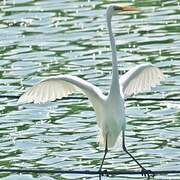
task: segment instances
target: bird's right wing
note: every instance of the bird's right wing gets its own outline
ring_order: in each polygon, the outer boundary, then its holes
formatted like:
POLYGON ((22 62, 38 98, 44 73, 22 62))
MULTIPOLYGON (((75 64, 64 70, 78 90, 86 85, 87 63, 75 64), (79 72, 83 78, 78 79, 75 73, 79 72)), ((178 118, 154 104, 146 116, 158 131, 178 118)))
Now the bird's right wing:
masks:
POLYGON ((28 103, 32 102, 37 103, 44 103, 48 101, 53 101, 57 99, 60 99, 69 95, 75 92, 81 92, 87 96, 90 100, 90 101, 94 101, 94 99, 100 99, 103 95, 99 88, 88 82, 78 77, 69 75, 58 75, 60 76, 48 78, 36 84, 32 87, 30 88, 21 96, 20 97, 18 101, 20 103, 28 103))
POLYGON ((157 85, 161 83, 159 82, 164 79, 164 76, 161 70, 153 65, 148 63, 144 64, 138 65, 129 70, 129 71, 120 77, 119 82, 122 89, 123 96, 126 98, 134 94, 137 94, 141 92, 149 91, 151 88, 152 87, 157 85))

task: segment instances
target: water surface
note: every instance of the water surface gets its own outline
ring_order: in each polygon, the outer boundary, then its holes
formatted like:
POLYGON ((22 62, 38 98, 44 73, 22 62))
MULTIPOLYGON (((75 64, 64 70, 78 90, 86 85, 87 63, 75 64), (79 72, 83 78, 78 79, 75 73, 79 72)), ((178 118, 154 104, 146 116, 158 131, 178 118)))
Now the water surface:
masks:
MULTIPOLYGON (((0 2, 0 88, 1 94, 16 95, 22 94, 25 89, 44 77, 61 74, 69 74, 79 76, 98 86, 106 93, 109 89, 111 74, 111 54, 106 26, 105 15, 106 7, 112 3, 118 3, 118 1, 107 1, 49 0, 5 0, 0 2)), ((98 131, 95 118, 95 114, 87 100, 61 100, 41 105, 28 104, 18 106, 16 98, 1 98, 0 111, 0 168, 7 168, 13 167, 20 168, 34 168, 84 170, 97 170, 103 155, 103 149, 98 146, 97 141, 98 131)), ((135 5, 142 10, 134 14, 126 14, 122 13, 117 16, 113 17, 113 28, 116 38, 120 73, 125 71, 138 64, 147 62, 152 63, 162 69, 166 76, 166 80, 159 86, 155 88, 150 92, 139 95, 139 97, 165 97, 180 98, 180 43, 179 26, 180 20, 178 0, 159 0, 147 1, 143 0, 133 1, 125 1, 135 5)), ((178 102, 132 101, 127 103, 127 146, 130 152, 147 168, 154 170, 176 170, 180 168, 180 114, 178 102)), ((111 170, 138 170, 136 164, 119 148, 110 151, 103 167, 111 170)), ((2 180, 19 179, 41 179, 45 180, 62 179, 97 179, 97 176, 83 175, 51 175, 27 174, 23 175, 7 173, 1 173, 2 180)), ((103 179, 140 179, 140 176, 115 176, 103 179)), ((155 176, 155 179, 180 179, 175 175, 155 176)))

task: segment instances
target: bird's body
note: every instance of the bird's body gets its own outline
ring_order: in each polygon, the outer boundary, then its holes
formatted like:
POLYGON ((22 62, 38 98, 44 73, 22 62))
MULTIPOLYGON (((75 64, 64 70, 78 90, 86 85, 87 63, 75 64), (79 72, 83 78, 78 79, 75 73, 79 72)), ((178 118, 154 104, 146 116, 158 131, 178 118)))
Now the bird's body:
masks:
POLYGON ((73 92, 80 92, 86 95, 91 103, 94 110, 96 114, 96 118, 97 122, 100 132, 100 138, 101 144, 105 144, 106 134, 108 139, 108 147, 112 147, 115 144, 120 132, 125 125, 125 120, 124 99, 120 95, 120 91, 115 92, 111 93, 107 96, 104 95, 99 88, 88 82, 78 77, 69 75, 60 75, 60 76, 48 78, 42 81, 28 90, 27 92, 20 97, 19 102, 24 102, 28 103, 32 102, 37 103, 44 103, 48 101, 53 101, 57 99, 62 99, 60 98, 65 97, 73 92))
MULTIPOLYGON (((51 77, 46 79, 35 85, 27 91, 20 97, 19 102, 24 103, 30 102, 39 103, 43 103, 49 101, 53 101, 61 98, 75 92, 81 92, 87 96, 91 103, 96 114, 96 118, 98 126, 100 130, 100 134, 101 136, 100 141, 104 144, 105 148, 105 152, 103 160, 100 169, 101 170, 104 159, 108 148, 114 146, 119 136, 121 131, 125 131, 126 122, 125 121, 125 115, 124 98, 134 94, 148 90, 153 86, 158 85, 163 78, 163 74, 160 69, 151 64, 145 63, 147 64, 138 65, 133 68, 119 78, 117 60, 115 41, 114 37, 112 32, 111 21, 112 16, 116 10, 127 11, 131 11, 135 9, 130 6, 125 7, 115 6, 109 6, 107 10, 107 23, 111 46, 112 52, 112 77, 110 89, 109 93, 106 97, 100 89, 87 81, 75 76, 67 75, 60 75, 55 77, 51 77)), ((125 141, 123 141, 123 147, 126 152, 134 159, 139 166, 143 169, 143 168, 127 151, 125 147, 125 141)))
POLYGON ((122 97, 117 96, 117 97, 110 98, 110 96, 108 96, 108 97, 104 103, 103 110, 101 115, 102 121, 100 121, 100 131, 102 131, 101 138, 100 138, 104 145, 105 145, 106 139, 107 137, 107 147, 109 148, 114 146, 122 130, 125 130, 125 117, 124 100, 123 101, 122 97), (105 112, 107 113, 104 113, 105 112))

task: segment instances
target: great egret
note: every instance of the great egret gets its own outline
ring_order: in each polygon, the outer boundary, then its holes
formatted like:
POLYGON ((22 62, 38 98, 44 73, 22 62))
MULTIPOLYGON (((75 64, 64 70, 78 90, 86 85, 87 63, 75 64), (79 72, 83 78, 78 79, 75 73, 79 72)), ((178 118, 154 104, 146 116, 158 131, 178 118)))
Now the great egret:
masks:
POLYGON ((61 98, 75 92, 81 92, 86 95, 92 104, 94 111, 95 109, 97 123, 100 131, 101 136, 100 141, 104 144, 105 148, 104 155, 99 170, 100 174, 98 179, 101 179, 102 169, 103 164, 107 153, 109 148, 114 146, 122 131, 122 145, 123 149, 138 165, 142 171, 142 175, 148 175, 152 172, 145 169, 127 150, 125 143, 125 129, 126 125, 125 114, 124 99, 130 95, 135 94, 149 90, 153 86, 157 85, 164 78, 163 74, 160 69, 149 63, 138 65, 134 67, 126 73, 119 78, 117 60, 115 40, 112 31, 111 23, 112 15, 117 11, 133 11, 137 9, 132 6, 122 6, 112 5, 107 8, 107 12, 106 16, 111 48, 112 48, 112 78, 110 90, 108 96, 104 95, 100 89, 87 81, 75 76, 69 75, 60 75, 55 77, 51 77, 44 80, 36 84, 28 90, 19 98, 18 103, 28 103, 32 102, 37 103, 44 103, 48 101, 53 101, 61 98))

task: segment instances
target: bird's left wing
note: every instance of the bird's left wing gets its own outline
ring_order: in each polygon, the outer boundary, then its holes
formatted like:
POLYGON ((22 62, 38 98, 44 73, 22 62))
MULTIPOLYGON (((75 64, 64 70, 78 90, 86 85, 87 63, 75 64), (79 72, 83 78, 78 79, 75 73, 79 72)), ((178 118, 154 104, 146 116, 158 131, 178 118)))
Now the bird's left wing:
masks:
POLYGON ((129 96, 142 92, 149 91, 151 88, 152 87, 157 85, 161 83, 159 82, 164 79, 164 76, 161 70, 153 65, 148 63, 146 64, 138 65, 129 70, 129 71, 120 77, 119 81, 120 85, 124 98, 126 98, 129 96))
POLYGON ((36 84, 32 87, 30 88, 19 98, 18 103, 28 103, 32 102, 37 103, 44 103, 48 101, 53 101, 57 99, 60 99, 69 95, 75 92, 80 92, 84 94, 90 99, 90 100, 92 104, 95 98, 98 101, 103 95, 100 90, 99 88, 88 82, 78 77, 69 75, 59 75, 59 76, 48 78, 36 84))

